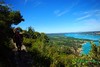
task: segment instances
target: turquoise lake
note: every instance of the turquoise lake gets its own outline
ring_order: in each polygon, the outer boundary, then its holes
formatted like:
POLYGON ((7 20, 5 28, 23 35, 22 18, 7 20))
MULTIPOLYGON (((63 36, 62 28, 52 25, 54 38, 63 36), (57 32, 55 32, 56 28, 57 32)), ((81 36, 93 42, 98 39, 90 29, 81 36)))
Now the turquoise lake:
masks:
MULTIPOLYGON (((83 39, 96 40, 96 42, 93 42, 98 46, 99 45, 100 35, 95 35, 85 34, 73 33, 67 33, 69 34, 65 34, 65 36, 70 37, 78 38, 83 39)), ((88 42, 83 45, 82 46, 82 52, 80 53, 84 54, 88 54, 89 53, 91 49, 91 46, 90 42, 88 42)))
MULTIPOLYGON (((90 42, 85 43, 87 44, 82 45, 82 50, 81 54, 88 54, 89 53, 91 49, 91 45, 90 42)), ((94 44, 98 46, 99 44, 99 42, 94 42, 94 44)))

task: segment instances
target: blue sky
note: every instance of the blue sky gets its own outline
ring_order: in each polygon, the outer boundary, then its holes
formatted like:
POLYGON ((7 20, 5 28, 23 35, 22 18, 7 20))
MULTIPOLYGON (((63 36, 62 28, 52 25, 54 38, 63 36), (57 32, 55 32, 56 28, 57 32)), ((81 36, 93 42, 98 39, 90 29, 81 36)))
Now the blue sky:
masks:
POLYGON ((100 0, 5 0, 5 1, 7 4, 11 4, 14 11, 15 10, 20 10, 20 11, 23 16, 23 17, 25 20, 26 21, 22 22, 18 25, 15 27, 19 26, 23 29, 27 29, 29 26, 33 27, 36 31, 40 32, 51 33, 58 33, 69 32, 73 32, 90 31, 100 31, 100 0))

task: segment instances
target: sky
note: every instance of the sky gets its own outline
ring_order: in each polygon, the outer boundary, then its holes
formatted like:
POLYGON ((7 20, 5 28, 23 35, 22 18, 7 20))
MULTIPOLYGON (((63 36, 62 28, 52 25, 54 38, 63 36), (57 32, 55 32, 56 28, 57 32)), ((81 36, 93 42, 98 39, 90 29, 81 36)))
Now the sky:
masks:
POLYGON ((5 3, 13 5, 10 7, 14 10, 19 10, 21 14, 25 20, 26 21, 22 22, 16 26, 14 27, 19 27, 19 26, 23 29, 28 29, 29 26, 33 27, 36 31, 40 32, 49 33, 58 33, 73 32, 77 32, 94 31, 100 31, 100 0, 5 0, 5 3))

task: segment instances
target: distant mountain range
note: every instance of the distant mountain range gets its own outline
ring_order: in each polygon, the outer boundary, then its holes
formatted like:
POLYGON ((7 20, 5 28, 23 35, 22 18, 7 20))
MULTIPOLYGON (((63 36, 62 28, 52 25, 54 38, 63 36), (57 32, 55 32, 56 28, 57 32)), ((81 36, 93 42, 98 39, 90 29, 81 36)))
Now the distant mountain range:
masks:
POLYGON ((95 34, 100 35, 100 31, 87 31, 85 32, 71 32, 59 33, 47 33, 47 35, 63 35, 69 33, 75 33, 84 34, 88 34, 97 35, 95 34))

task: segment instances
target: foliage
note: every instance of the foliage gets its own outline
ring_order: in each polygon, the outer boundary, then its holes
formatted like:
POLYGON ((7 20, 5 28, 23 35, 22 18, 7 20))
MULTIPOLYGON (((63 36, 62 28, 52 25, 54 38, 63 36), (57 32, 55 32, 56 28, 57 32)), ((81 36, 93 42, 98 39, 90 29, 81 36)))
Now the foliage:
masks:
POLYGON ((24 21, 24 20, 21 15, 19 11, 14 11, 7 5, 3 3, 4 4, 0 4, 0 42, 1 40, 0 45, 6 45, 4 44, 9 45, 5 43, 10 40, 8 39, 11 38, 13 34, 13 32, 11 26, 13 24, 17 25, 18 24, 22 21, 24 21))
POLYGON ((93 59, 95 63, 92 63, 92 65, 96 66, 100 65, 100 42, 98 46, 96 45, 92 42, 91 43, 91 48, 92 48, 90 52, 90 56, 92 61, 93 59))
MULTIPOLYGON (((83 47, 80 45, 90 40, 85 40, 73 38, 68 38, 67 36, 67 38, 61 35, 57 36, 53 35, 54 36, 49 36, 44 33, 40 33, 35 31, 32 27, 29 27, 28 30, 22 30, 19 26, 19 28, 23 33, 24 31, 23 36, 23 43, 26 47, 28 52, 31 56, 30 56, 33 61, 32 63, 33 67, 83 67, 81 66, 86 67, 99 67, 100 63, 100 45, 98 46, 97 47, 94 43, 90 43, 92 44, 92 48, 89 54, 87 55, 81 55, 80 57, 79 53, 77 53, 78 48, 79 48, 83 47)), ((0 66, 7 67, 3 64, 6 64, 7 66, 8 67, 12 67, 10 66, 14 64, 14 62, 10 59, 13 58, 12 55, 13 54, 10 48, 9 49, 10 39, 11 39, 13 35, 13 31, 11 27, 12 24, 18 24, 22 21, 24 21, 23 17, 22 16, 19 11, 14 11, 7 5, 3 3, 0 3, 0 60, 2 60, 3 62, 0 61, 0 66), (3 58, 5 59, 2 59, 3 58)))
POLYGON ((0 59, 4 58, 3 61, 3 62, 5 65, 3 66, 12 67, 13 63, 11 57, 12 56, 12 52, 9 46, 11 38, 13 37, 13 30, 11 26, 13 24, 17 25, 18 24, 22 21, 24 21, 24 20, 22 16, 19 11, 15 11, 11 9, 9 5, 5 4, 5 3, 0 1, 0 56, 1 54, 0 59))
MULTIPOLYGON (((74 45, 76 46, 83 43, 88 41, 84 40, 74 39, 70 38, 72 39, 68 38, 58 37, 54 38, 56 37, 50 38, 49 36, 47 40, 50 41, 46 43, 44 42, 45 40, 45 36, 43 40, 43 37, 39 37, 35 39, 32 39, 36 41, 32 42, 32 44, 30 48, 28 48, 28 50, 33 58, 32 58, 34 62, 33 61, 33 66, 44 67, 48 65, 48 67, 82 67, 80 66, 86 67, 84 66, 89 67, 94 66, 98 66, 100 61, 93 58, 100 58, 100 54, 99 56, 100 50, 99 52, 100 48, 98 45, 98 47, 96 46, 92 46, 92 50, 92 54, 89 54, 90 55, 81 55, 81 56, 77 54, 75 54, 72 47, 75 47, 73 46, 74 45), (65 41, 67 45, 59 45, 60 42, 62 42, 61 44, 65 43, 65 41), (71 44, 67 41, 71 41, 69 42, 73 43, 73 45, 70 46, 68 45, 71 44), (98 57, 97 57, 93 55, 91 55, 94 54, 98 53, 97 54, 98 57), (76 42, 78 44, 76 45, 75 44, 76 42), (56 42, 61 41, 58 43, 56 42), (93 48, 94 47, 96 48, 93 48), (45 59, 46 58, 48 59, 45 59), (46 63, 47 62, 49 63, 46 63)), ((43 35, 47 36, 44 34, 43 34, 43 35)), ((77 48, 76 49, 77 51, 77 48)))

